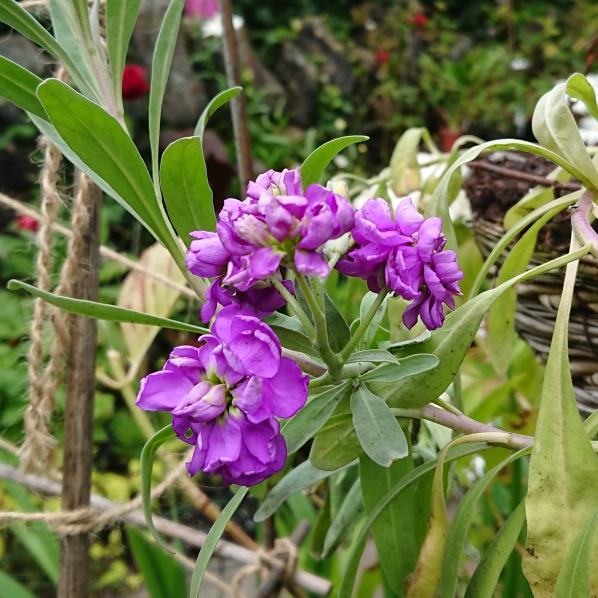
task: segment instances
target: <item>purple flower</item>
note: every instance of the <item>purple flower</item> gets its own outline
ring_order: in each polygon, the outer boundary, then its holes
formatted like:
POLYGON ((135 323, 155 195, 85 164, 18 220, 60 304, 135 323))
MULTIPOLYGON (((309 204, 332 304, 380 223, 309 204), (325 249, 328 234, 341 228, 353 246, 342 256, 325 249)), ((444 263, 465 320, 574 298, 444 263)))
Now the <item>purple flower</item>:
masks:
MULTIPOLYGON (((285 305, 286 301, 270 283, 261 281, 240 291, 223 283, 229 264, 239 263, 241 258, 230 254, 225 248, 217 234, 205 231, 199 231, 190 234, 197 240, 192 241, 190 248, 187 252, 186 263, 189 270, 197 276, 216 277, 209 287, 206 292, 206 303, 202 306, 200 314, 203 322, 208 322, 214 315, 218 304, 226 306, 234 304, 251 309, 261 318, 270 315, 275 311, 285 305)), ((295 293, 292 281, 281 281, 291 294, 295 293)))
POLYGON ((286 458, 286 446, 276 417, 287 418, 295 414, 306 403, 308 377, 303 375, 295 362, 281 355, 280 343, 272 330, 249 310, 231 304, 220 311, 212 327, 212 334, 200 337, 200 347, 184 346, 174 348, 162 371, 153 373, 143 379, 136 404, 143 409, 170 411, 173 417, 173 429, 180 439, 196 447, 187 468, 191 477, 201 470, 207 473, 222 475, 224 484, 255 485, 283 468, 286 458))
POLYGON ((443 251, 447 241, 441 231, 443 221, 436 217, 425 219, 413 206, 411 199, 404 199, 396 209, 394 222, 387 202, 379 198, 375 200, 368 200, 356 214, 352 236, 359 246, 348 254, 348 258, 338 262, 337 269, 346 275, 360 277, 368 282, 368 287, 374 292, 379 292, 383 286, 392 290, 395 294, 413 302, 404 312, 403 321, 408 328, 413 328, 419 315, 428 329, 435 329, 441 327, 444 320, 443 303, 454 309, 454 295, 460 294, 459 281, 464 277, 456 261, 456 254, 452 251, 443 251))

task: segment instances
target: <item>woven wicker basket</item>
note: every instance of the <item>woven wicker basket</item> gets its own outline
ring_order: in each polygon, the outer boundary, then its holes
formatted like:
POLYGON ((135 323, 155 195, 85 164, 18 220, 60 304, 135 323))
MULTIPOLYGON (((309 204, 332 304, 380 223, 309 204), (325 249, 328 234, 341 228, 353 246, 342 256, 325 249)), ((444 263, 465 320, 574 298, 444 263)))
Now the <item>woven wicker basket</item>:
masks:
MULTIPOLYGON (((587 255, 580 261, 569 324, 569 357, 575 395, 580 413, 586 416, 598 409, 598 259, 587 255)), ((518 286, 515 327, 520 336, 533 348, 539 362, 546 363, 553 334, 565 273, 563 268, 534 278, 518 286)), ((474 209, 473 229, 476 242, 485 259, 505 232, 501 224, 484 218, 474 209)), ((566 250, 555 250, 539 243, 531 259, 529 268, 542 264, 563 254, 566 250)), ((570 222, 564 213, 557 226, 568 228, 566 235, 570 235, 570 222)), ((495 274, 507 255, 505 251, 490 274, 495 274)), ((466 183, 466 190, 470 193, 476 182, 473 177, 466 183)))

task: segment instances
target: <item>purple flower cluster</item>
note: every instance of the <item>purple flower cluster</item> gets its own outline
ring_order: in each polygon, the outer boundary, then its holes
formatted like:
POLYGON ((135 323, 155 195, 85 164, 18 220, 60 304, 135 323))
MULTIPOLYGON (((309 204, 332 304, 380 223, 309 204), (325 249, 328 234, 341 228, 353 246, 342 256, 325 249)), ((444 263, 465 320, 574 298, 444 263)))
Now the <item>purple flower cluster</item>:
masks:
MULTIPOLYGON (((187 266, 193 274, 206 277, 217 276, 207 293, 207 302, 201 314, 204 323, 212 317, 218 303, 225 305, 235 303, 245 306, 252 306, 265 316, 284 305, 285 301, 267 280, 272 276, 280 277, 279 268, 283 265, 305 275, 326 278, 329 273, 329 267, 319 250, 326 241, 337 238, 350 231, 354 223, 354 211, 345 198, 317 184, 312 184, 303 192, 299 169, 281 172, 269 171, 259 176, 256 181, 248 184, 246 200, 227 199, 220 214, 216 233, 197 232, 187 254, 187 266)), ((291 282, 284 282, 287 289, 294 292, 291 282)))
POLYGON ((195 446, 193 458, 186 466, 191 476, 200 470, 213 474, 222 474, 224 484, 255 485, 283 468, 286 457, 286 446, 276 417, 289 418, 305 405, 307 394, 308 377, 303 375, 296 362, 281 356, 280 344, 273 331, 249 310, 233 305, 221 309, 212 327, 212 334, 200 337, 200 347, 181 346, 174 349, 162 371, 151 374, 142 380, 136 404, 144 410, 163 410, 172 412, 174 431, 181 440, 195 446))
POLYGON ((362 277, 372 292, 379 292, 383 286, 389 288, 397 295, 412 302, 403 313, 403 321, 410 330, 415 324, 419 315, 428 329, 435 329, 442 326, 444 319, 443 304, 455 309, 454 296, 460 294, 459 282, 464 276, 457 263, 455 252, 451 250, 443 251, 447 241, 442 232, 442 220, 436 216, 426 219, 413 207, 411 199, 404 199, 396 209, 394 221, 391 216, 390 208, 385 200, 379 198, 375 200, 369 200, 356 213, 352 236, 359 246, 348 254, 348 258, 338 262, 337 269, 345 275, 362 277))

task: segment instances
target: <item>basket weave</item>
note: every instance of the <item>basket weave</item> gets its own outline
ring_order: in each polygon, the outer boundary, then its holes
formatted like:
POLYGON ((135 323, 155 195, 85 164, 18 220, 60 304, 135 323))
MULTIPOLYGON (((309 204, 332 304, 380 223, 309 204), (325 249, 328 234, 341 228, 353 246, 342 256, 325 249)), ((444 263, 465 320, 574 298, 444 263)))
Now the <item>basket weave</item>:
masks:
MULTIPOLYGON (((586 416, 598 409, 598 260, 592 256, 585 256, 580 261, 570 317, 569 330, 569 357, 576 401, 581 414, 586 416)), ((564 279, 564 268, 546 273, 518 286, 515 326, 518 333, 533 349, 539 362, 546 363, 554 330, 564 279)), ((484 257, 488 256, 505 232, 501 225, 481 218, 474 218, 473 225, 474 238, 484 257)), ((529 269, 562 255, 562 253, 538 247, 530 260, 529 269)), ((507 255, 504 251, 493 268, 495 274, 507 255)))

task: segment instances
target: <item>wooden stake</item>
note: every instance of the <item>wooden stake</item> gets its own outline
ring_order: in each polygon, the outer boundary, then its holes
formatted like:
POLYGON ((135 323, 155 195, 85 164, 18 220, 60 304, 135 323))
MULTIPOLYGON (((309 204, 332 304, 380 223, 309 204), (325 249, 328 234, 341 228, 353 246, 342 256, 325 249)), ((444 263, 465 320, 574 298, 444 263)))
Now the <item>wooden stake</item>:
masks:
MULTIPOLYGON (((67 361, 66 402, 64 426, 64 451, 62 509, 67 511, 89 506, 92 464, 93 402, 95 389, 97 329, 95 320, 73 315, 69 317, 70 344, 67 361)), ((98 278, 100 235, 100 218, 102 191, 94 184, 83 179, 86 175, 76 170, 75 193, 79 191, 82 185, 87 185, 89 223, 82 231, 81 259, 73 278, 72 296, 76 298, 97 301, 99 282, 98 278)), ((58 598, 85 598, 89 595, 88 580, 89 533, 63 537, 61 544, 58 598)))

